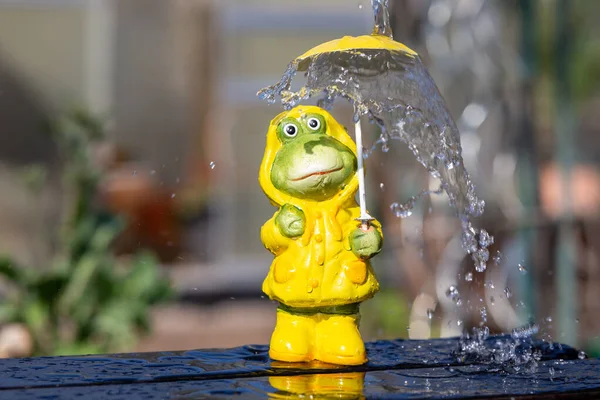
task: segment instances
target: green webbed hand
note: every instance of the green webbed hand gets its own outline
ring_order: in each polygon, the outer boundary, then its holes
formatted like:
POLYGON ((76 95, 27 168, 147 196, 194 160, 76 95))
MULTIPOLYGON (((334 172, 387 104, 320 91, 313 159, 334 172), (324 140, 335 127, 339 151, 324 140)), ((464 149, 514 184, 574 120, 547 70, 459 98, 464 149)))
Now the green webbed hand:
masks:
POLYGON ((367 231, 360 228, 358 228, 349 234, 349 240, 352 251, 358 257, 364 259, 369 259, 376 255, 381 251, 382 245, 382 237, 378 230, 371 226, 367 231))
POLYGON ((296 238, 302 235, 305 230, 305 217, 302 210, 290 204, 284 204, 281 208, 275 219, 275 223, 282 235, 289 238, 296 238))

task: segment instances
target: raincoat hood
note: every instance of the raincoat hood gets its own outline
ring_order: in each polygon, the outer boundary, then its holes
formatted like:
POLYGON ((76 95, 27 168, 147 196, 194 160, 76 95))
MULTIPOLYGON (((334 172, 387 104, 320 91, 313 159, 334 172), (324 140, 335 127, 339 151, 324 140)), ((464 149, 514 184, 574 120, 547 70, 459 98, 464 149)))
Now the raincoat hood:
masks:
POLYGON ((356 151, 356 145, 352 139, 348 134, 346 129, 333 118, 329 112, 317 106, 297 106, 291 110, 283 112, 276 116, 271 122, 267 134, 265 151, 259 173, 259 182, 264 192, 274 206, 279 207, 287 203, 298 207, 304 210, 308 208, 338 207, 347 202, 353 200, 358 187, 358 179, 356 173, 344 188, 330 199, 322 201, 318 201, 305 199, 300 199, 281 191, 274 186, 271 180, 271 170, 277 153, 282 146, 282 144, 277 135, 277 127, 282 119, 289 117, 298 119, 303 115, 309 113, 313 113, 321 115, 325 120, 327 128, 327 135, 332 137, 340 142, 351 150, 355 157, 357 156, 356 151))

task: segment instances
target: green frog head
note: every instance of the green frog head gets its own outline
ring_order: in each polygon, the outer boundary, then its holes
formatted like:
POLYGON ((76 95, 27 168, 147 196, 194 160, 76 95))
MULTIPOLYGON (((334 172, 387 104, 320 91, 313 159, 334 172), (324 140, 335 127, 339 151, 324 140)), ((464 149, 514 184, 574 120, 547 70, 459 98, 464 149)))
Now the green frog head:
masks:
MULTIPOLYGON (((352 150, 334 137, 341 133, 332 134, 324 116, 325 111, 316 107, 309 107, 310 112, 299 114, 291 113, 281 119, 276 128, 276 133, 281 145, 274 159, 269 177, 274 187, 280 191, 297 198, 305 200, 324 201, 332 198, 349 183, 356 171, 357 167, 356 157, 352 150)), ((340 125, 336 124, 336 129, 343 129, 340 125)))

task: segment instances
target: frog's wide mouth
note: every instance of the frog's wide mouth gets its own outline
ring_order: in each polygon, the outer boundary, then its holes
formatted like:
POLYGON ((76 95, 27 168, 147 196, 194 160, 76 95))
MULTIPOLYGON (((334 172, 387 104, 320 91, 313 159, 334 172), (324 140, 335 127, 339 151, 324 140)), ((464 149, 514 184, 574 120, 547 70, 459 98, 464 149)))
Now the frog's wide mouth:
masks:
POLYGON ((290 179, 290 180, 295 182, 303 180, 313 176, 318 176, 330 174, 339 171, 343 169, 343 166, 340 166, 340 167, 327 170, 312 172, 298 178, 290 179))

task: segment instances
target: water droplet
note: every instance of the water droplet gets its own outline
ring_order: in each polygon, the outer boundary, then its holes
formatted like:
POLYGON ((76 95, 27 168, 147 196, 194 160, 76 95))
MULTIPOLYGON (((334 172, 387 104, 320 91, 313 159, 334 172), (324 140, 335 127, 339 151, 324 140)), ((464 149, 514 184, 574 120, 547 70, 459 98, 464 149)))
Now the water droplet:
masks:
POLYGON ((460 326, 462 325, 463 321, 461 320, 457 320, 457 325, 460 326))
POLYGON ((431 320, 433 316, 433 310, 431 309, 427 309, 427 316, 429 320, 431 320))
POLYGON ((473 276, 472 272, 468 272, 465 276, 465 281, 469 281, 469 282, 473 280, 473 276))
POLYGON ((546 322, 551 323, 553 320, 551 316, 547 316, 545 319, 546 322))
POLYGON ((468 227, 463 231, 462 236, 462 242, 464 247, 468 254, 472 254, 476 252, 478 250, 476 238, 475 240, 475 234, 472 228, 468 227))
POLYGON ((484 307, 483 306, 480 310, 480 313, 483 324, 487 322, 487 309, 484 307))
POLYGON ((235 297, 230 297, 231 300, 235 300, 235 297))
POLYGON ((150 175, 155 175, 156 174, 156 170, 151 170, 150 173, 150 175))
POLYGON ((548 370, 551 377, 552 379, 555 375, 555 371, 554 367, 550 366, 552 367, 549 367, 549 370, 548 370))
POLYGON ((532 337, 534 335, 538 333, 539 329, 538 325, 532 324, 530 325, 518 328, 514 328, 511 333, 511 337, 514 339, 520 339, 532 337))
POLYGON ((502 259, 502 255, 500 251, 497 251, 492 260, 495 265, 499 265, 501 263, 502 259))
POLYGON ((578 358, 582 360, 586 358, 587 356, 585 352, 583 351, 579 351, 578 356, 578 358))
POLYGON ((390 206, 391 211, 393 212, 395 216, 400 218, 404 218, 408 217, 412 215, 412 211, 408 206, 397 203, 392 203, 390 206))
POLYGON ((363 5, 360 3, 359 2, 358 7, 359 9, 363 9, 363 5))
POLYGON ((383 143, 385 144, 382 144, 381 148, 382 152, 387 153, 389 150, 389 145, 387 143, 383 143))
POLYGON ((494 239, 485 229, 481 229, 479 235, 479 240, 480 246, 485 248, 488 247, 494 243, 494 239))
POLYGON ((132 173, 132 176, 136 176, 137 175, 137 171, 134 169, 132 173))
POLYGON ((379 186, 381 191, 385 191, 385 187, 384 183, 380 183, 380 184, 379 186))
POLYGON ((490 304, 493 306, 495 304, 495 300, 494 296, 491 296, 490 299, 490 304))
POLYGON ((490 289, 494 289, 495 287, 492 281, 486 281, 484 284, 485 287, 490 289))
POLYGON ((216 165, 214 161, 211 161, 209 164, 209 166, 211 170, 214 169, 216 165))
POLYGON ((506 287, 504 290, 505 295, 507 299, 511 298, 512 296, 512 292, 509 287, 506 287))
POLYGON ((457 297, 459 294, 459 292, 456 286, 454 285, 450 285, 446 292, 447 297, 453 298, 453 299, 457 297))
POLYGON ((518 270, 522 273, 520 274, 525 274, 527 273, 527 269, 526 268, 523 264, 519 263, 518 266, 518 270))
POLYGON ((487 264, 485 260, 483 259, 478 255, 477 256, 475 252, 473 258, 475 262, 475 268, 477 272, 484 272, 487 268, 487 264))
POLYGON ((175 198, 176 196, 175 192, 174 194, 173 192, 171 195, 171 198, 175 198))
POLYGON ((176 183, 179 184, 180 182, 180 178, 178 178, 180 177, 176 178, 176 183))

